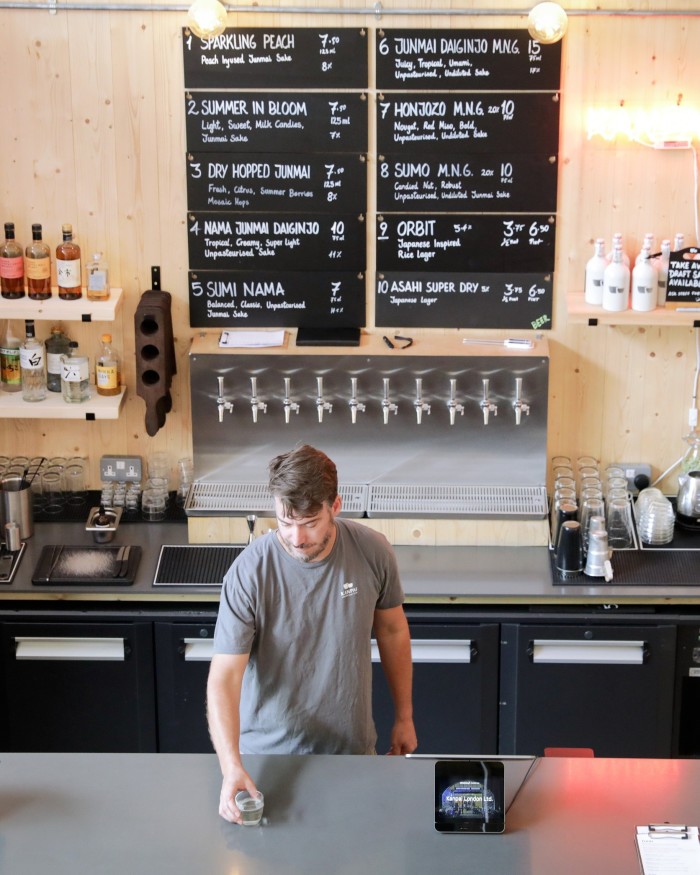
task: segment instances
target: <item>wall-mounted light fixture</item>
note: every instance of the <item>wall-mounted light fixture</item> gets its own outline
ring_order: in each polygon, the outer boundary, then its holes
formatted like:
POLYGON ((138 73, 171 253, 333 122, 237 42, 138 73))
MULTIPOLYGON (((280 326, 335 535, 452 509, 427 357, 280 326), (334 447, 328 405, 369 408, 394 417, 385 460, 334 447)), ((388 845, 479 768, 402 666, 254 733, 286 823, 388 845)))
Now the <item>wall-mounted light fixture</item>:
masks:
POLYGON ((528 16, 528 31, 533 38, 544 44, 551 44, 560 41, 566 32, 568 25, 568 19, 566 11, 556 2, 541 2, 532 8, 528 16))
POLYGON ((227 25, 227 10, 220 0, 194 0, 188 11, 186 24, 193 33, 200 38, 205 39, 222 34, 227 25))
POLYGON ((588 140, 597 135, 609 141, 622 136, 634 142, 659 149, 682 148, 689 148, 694 139, 700 139, 700 112, 691 108, 678 105, 669 107, 649 108, 629 108, 623 105, 612 108, 592 108, 588 110, 586 123, 588 140))

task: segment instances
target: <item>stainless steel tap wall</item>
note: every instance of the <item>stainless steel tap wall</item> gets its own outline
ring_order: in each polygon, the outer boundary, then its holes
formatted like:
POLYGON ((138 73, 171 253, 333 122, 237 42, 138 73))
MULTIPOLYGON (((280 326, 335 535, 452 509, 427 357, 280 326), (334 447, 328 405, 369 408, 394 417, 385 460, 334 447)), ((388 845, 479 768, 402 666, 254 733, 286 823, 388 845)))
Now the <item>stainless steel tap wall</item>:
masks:
POLYGON ((190 359, 195 480, 214 482, 266 482, 268 460, 300 443, 309 443, 325 451, 337 463, 341 483, 436 484, 545 486, 547 446, 548 357, 478 356, 305 355, 286 352, 282 354, 192 354, 190 359), (455 401, 465 409, 450 425, 450 379, 456 379, 455 401), (351 423, 351 378, 357 379, 357 402, 365 406, 351 423), (484 378, 489 380, 489 400, 498 407, 483 423, 484 378), (254 423, 251 401, 251 376, 256 378, 257 401, 267 405, 266 413, 259 409, 254 423), (515 424, 516 379, 522 379, 520 426, 515 424), (289 378, 289 402, 300 406, 285 422, 285 378, 289 378), (384 380, 388 379, 388 401, 398 408, 383 421, 384 380), (324 409, 321 423, 318 414, 318 377, 322 378, 323 399, 333 410, 324 409), (418 424, 416 379, 421 380, 421 402, 431 408, 423 411, 418 424))

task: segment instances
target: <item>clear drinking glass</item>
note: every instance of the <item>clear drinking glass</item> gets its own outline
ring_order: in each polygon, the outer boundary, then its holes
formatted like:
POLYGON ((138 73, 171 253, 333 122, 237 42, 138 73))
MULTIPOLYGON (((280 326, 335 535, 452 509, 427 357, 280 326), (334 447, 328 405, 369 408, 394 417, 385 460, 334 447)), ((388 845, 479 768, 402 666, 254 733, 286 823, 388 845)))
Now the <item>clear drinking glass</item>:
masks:
POLYGON ((634 546, 633 526, 629 501, 622 498, 615 498, 607 504, 606 525, 608 533, 608 542, 610 547, 614 549, 627 549, 634 546))

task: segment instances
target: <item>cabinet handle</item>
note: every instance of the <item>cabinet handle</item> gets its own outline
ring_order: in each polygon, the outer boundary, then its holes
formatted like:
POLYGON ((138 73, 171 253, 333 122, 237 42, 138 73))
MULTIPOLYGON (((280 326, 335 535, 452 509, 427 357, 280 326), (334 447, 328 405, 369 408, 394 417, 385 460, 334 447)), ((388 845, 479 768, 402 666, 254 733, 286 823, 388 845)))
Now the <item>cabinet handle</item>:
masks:
POLYGON ((14 637, 16 660, 93 661, 124 661, 126 656, 126 641, 122 638, 111 638, 101 637, 97 638, 83 637, 76 638, 66 637, 14 637))
POLYGON ((607 640, 595 641, 534 639, 530 641, 527 650, 527 655, 534 664, 642 664, 647 661, 649 654, 648 643, 640 640, 607 640))
POLYGON ((186 638, 182 640, 182 644, 179 650, 186 662, 195 661, 211 661, 213 654, 213 639, 186 638))
MULTIPOLYGON (((478 654, 477 642, 467 639, 411 639, 412 659, 413 663, 471 663, 477 658, 478 654)), ((371 654, 372 662, 380 662, 379 651, 376 640, 371 639, 371 654)))

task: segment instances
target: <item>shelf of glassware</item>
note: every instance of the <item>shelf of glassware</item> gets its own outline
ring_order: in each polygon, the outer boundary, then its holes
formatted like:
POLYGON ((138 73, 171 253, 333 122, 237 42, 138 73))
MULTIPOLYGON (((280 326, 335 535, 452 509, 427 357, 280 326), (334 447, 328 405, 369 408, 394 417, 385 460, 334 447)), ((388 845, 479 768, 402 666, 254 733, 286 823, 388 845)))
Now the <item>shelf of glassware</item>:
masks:
POLYGON ((641 312, 630 309, 614 312, 590 305, 585 302, 583 292, 570 292, 567 296, 567 304, 568 320, 572 323, 608 325, 671 326, 685 326, 692 327, 695 321, 700 319, 700 303, 689 303, 677 305, 668 305, 646 312, 641 312))
POLYGON ((20 392, 12 393, 0 392, 0 418, 33 419, 67 419, 104 420, 117 419, 126 394, 126 387, 122 386, 119 395, 104 396, 97 393, 94 386, 90 386, 91 396, 88 400, 78 403, 66 403, 60 393, 49 392, 45 400, 33 402, 25 401, 20 392))
POLYGON ((6 319, 23 319, 90 322, 97 321, 114 321, 122 300, 122 288, 110 288, 110 297, 105 300, 90 300, 84 295, 76 300, 64 300, 58 297, 57 289, 53 290, 52 297, 44 300, 33 300, 26 296, 18 299, 2 299, 0 306, 0 317, 6 319))

